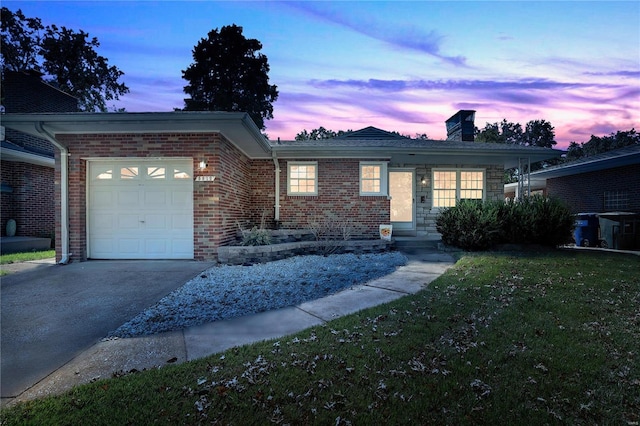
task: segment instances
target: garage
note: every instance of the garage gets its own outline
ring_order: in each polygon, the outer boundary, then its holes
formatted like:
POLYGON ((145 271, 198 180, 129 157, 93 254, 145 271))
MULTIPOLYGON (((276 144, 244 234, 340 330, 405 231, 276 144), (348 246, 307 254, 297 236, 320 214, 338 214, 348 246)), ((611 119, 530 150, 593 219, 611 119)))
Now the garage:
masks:
POLYGON ((167 158, 155 159, 128 158, 124 159, 87 159, 88 196, 87 209, 87 257, 94 259, 194 259, 193 230, 193 160, 189 158, 167 158))

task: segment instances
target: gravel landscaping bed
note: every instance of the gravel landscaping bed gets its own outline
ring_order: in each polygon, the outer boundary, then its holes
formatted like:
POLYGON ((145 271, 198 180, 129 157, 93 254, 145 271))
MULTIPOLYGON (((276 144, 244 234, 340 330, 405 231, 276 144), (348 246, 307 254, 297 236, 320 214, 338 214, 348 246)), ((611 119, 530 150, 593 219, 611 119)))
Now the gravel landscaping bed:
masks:
POLYGON ((157 303, 111 333, 107 337, 134 337, 181 329, 206 323, 299 304, 303 302, 319 298, 391 273, 399 266, 404 265, 407 260, 403 254, 396 252, 378 254, 344 254, 325 256, 299 256, 269 263, 250 266, 217 266, 209 269, 165 297, 157 303))

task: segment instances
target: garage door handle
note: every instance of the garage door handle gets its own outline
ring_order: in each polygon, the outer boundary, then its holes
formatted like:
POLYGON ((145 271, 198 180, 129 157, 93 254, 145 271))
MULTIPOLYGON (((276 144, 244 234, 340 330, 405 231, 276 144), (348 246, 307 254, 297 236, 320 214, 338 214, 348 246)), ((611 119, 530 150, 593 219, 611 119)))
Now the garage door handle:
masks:
POLYGON ((140 223, 145 223, 145 221, 140 221, 140 223))

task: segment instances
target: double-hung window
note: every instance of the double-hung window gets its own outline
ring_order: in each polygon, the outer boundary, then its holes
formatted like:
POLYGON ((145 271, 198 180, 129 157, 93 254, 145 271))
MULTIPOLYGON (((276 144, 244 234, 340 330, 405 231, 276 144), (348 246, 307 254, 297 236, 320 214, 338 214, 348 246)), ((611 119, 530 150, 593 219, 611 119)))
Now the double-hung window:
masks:
POLYGON ((288 195, 314 196, 318 194, 318 167, 317 162, 288 162, 288 180, 287 191, 288 195))
POLYGON ((475 199, 482 200, 485 196, 485 170, 460 169, 433 169, 433 207, 454 207, 458 199, 475 199))
POLYGON ((388 178, 387 177, 387 162, 360 162, 360 196, 383 196, 388 194, 387 185, 388 178))

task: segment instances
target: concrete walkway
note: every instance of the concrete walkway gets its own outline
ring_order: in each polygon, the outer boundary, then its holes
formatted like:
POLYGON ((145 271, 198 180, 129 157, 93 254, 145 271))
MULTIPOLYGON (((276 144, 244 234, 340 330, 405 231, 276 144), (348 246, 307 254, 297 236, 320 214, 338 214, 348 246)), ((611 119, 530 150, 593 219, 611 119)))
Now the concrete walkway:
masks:
POLYGON ((438 252, 419 251, 407 254, 409 262, 389 275, 317 300, 306 302, 296 306, 193 327, 183 330, 136 338, 104 340, 92 346, 38 382, 11 398, 3 398, 3 405, 9 405, 18 401, 24 401, 66 391, 77 385, 137 370, 150 369, 201 358, 237 346, 285 336, 357 311, 382 304, 419 291, 453 265, 454 260, 450 255, 438 252))

